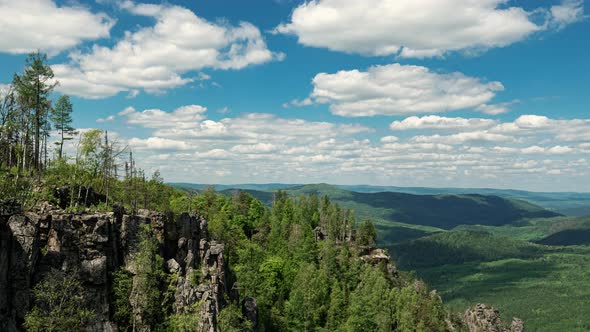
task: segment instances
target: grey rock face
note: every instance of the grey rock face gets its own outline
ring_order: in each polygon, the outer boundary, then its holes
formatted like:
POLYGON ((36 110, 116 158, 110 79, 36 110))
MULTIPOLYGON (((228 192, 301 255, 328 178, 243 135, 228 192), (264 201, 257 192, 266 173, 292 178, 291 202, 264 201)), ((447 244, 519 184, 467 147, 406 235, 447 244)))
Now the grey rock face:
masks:
MULTIPOLYGON (((135 215, 100 213, 72 214, 57 210, 48 205, 34 213, 24 213, 6 208, 0 212, 0 331, 20 331, 25 315, 31 309, 32 288, 48 273, 54 269, 75 274, 80 281, 87 295, 87 305, 97 316, 87 327, 87 331, 118 331, 113 319, 111 292, 112 273, 122 267, 133 274, 133 255, 139 240, 138 235, 142 224, 150 224, 161 246, 160 251, 166 262, 166 272, 176 275, 175 311, 184 313, 193 308, 200 317, 199 326, 195 326, 195 331, 216 331, 218 314, 225 304, 224 294, 229 294, 226 277, 228 273, 224 258, 224 244, 208 240, 207 220, 197 215, 182 214, 176 222, 169 222, 166 216, 145 210, 135 215)), ((141 322, 141 313, 139 306, 133 306, 137 321, 141 322)), ((149 327, 143 326, 140 330, 149 331, 149 327)))
POLYGON ((247 296, 243 299, 242 304, 242 313, 245 318, 251 322, 252 322, 253 332, 257 332, 258 330, 258 320, 257 322, 258 310, 257 303, 255 299, 247 296))
POLYGON ((505 325, 501 320, 499 311, 490 306, 483 304, 478 304, 467 310, 464 315, 464 322, 466 323, 467 327, 470 332, 524 332, 524 326, 523 321, 517 318, 514 318, 510 326, 505 325))

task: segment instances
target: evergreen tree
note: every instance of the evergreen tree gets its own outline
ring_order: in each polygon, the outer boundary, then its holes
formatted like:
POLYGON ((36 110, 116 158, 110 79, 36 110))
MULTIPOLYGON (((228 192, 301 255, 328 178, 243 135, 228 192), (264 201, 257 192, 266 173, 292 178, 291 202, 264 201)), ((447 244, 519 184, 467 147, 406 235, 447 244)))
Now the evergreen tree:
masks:
POLYGON ((57 101, 52 109, 52 115, 51 119, 54 124, 60 135, 60 140, 56 143, 59 147, 58 152, 58 156, 60 160, 62 158, 63 146, 65 140, 71 140, 73 135, 75 134, 75 130, 72 126, 72 119, 71 115, 73 111, 73 108, 69 96, 63 94, 57 101))
POLYGON ((351 293, 350 298, 349 316, 347 322, 347 329, 352 332, 375 331, 383 331, 381 332, 391 331, 391 327, 392 323, 390 317, 388 307, 387 291, 390 287, 381 271, 371 266, 365 266, 356 289, 351 293))
POLYGON ((39 52, 30 54, 26 60, 24 73, 21 75, 15 74, 13 81, 13 85, 17 94, 19 95, 21 106, 23 110, 33 110, 32 116, 33 128, 33 140, 34 144, 33 157, 33 165, 35 169, 41 170, 41 152, 40 147, 41 139, 41 135, 50 105, 49 95, 58 83, 53 81, 54 74, 51 68, 47 63, 47 55, 39 52))
POLYGON ((327 317, 327 329, 331 331, 339 331, 346 320, 347 316, 347 306, 345 294, 339 282, 335 281, 331 287, 330 300, 328 312, 327 317))
POLYGON ((289 322, 293 330, 298 331, 314 331, 319 327, 324 325, 329 302, 328 295, 329 285, 327 276, 325 270, 316 268, 315 264, 311 263, 304 263, 299 270, 292 286, 289 300, 286 304, 285 309, 289 318, 289 322))
POLYGON ((135 272, 133 279, 133 288, 130 295, 130 302, 135 310, 132 317, 132 322, 133 326, 154 326, 161 321, 160 316, 162 314, 161 305, 162 301, 161 296, 160 286, 164 278, 164 262, 162 257, 158 254, 159 250, 159 245, 149 224, 143 224, 140 233, 140 241, 133 261, 133 265, 135 272), (137 321, 140 317, 141 321, 137 321))
POLYGON ((359 228, 357 232, 357 236, 356 240, 358 245, 365 246, 372 246, 376 244, 377 233, 374 224, 369 220, 365 220, 359 228))

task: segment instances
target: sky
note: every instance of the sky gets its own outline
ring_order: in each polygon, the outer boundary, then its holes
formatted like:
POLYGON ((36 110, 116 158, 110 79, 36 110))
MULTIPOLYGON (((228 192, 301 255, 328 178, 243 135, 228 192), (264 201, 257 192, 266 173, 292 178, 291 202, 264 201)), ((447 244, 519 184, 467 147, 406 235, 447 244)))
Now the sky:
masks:
POLYGON ((490 0, 312 0, 171 0, 167 1, 63 0, 0 0, 0 99, 15 72, 22 72, 27 53, 39 50, 47 53, 58 85, 54 95, 69 94, 74 106, 74 126, 82 131, 94 127, 105 130, 122 146, 130 146, 140 166, 148 172, 159 170, 167 182, 216 183, 316 183, 446 187, 476 187, 509 188, 539 191, 590 191, 590 18, 584 0, 526 1, 490 0))

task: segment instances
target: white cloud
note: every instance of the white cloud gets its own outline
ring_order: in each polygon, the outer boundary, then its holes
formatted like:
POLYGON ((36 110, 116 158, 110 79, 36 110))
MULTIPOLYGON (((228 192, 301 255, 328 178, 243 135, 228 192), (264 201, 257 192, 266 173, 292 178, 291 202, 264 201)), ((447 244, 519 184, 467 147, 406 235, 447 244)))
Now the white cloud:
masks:
POLYGON ((515 141, 512 137, 504 135, 499 134, 495 134, 484 131, 475 131, 471 132, 466 132, 449 135, 436 135, 426 136, 422 135, 411 138, 412 142, 424 143, 425 142, 441 143, 453 145, 458 144, 463 144, 469 142, 506 142, 515 141))
POLYGON ((303 3, 294 10, 289 22, 278 26, 275 32, 296 35, 300 44, 308 46, 327 48, 332 50, 376 56, 399 55, 403 57, 423 57, 442 56, 449 51, 477 51, 509 45, 522 40, 534 33, 555 27, 559 28, 579 20, 583 5, 580 0, 565 1, 562 5, 528 11, 520 7, 510 6, 506 0, 369 0, 361 1, 339 0, 316 0, 303 3), (544 14, 546 22, 534 22, 539 13, 544 14))
POLYGON ((421 66, 403 65, 397 64, 370 67, 366 73, 358 70, 340 71, 334 74, 322 73, 317 74, 312 81, 314 89, 310 96, 315 102, 330 104, 330 109, 332 113, 343 116, 403 115, 413 114, 451 111, 482 106, 492 100, 497 92, 505 89, 500 82, 483 82, 478 78, 470 77, 458 72, 443 74, 439 74, 421 66))
POLYGON ((210 22, 198 16, 188 9, 173 5, 159 5, 137 4, 126 0, 121 7, 132 14, 151 17, 157 21, 153 27, 143 27, 133 32, 127 31, 124 37, 112 47, 94 45, 89 53, 78 52, 69 54, 72 62, 53 66, 56 77, 61 83, 58 89, 62 92, 88 98, 102 98, 114 95, 120 92, 128 92, 130 96, 136 95, 139 90, 155 93, 183 85, 193 81, 210 79, 208 75, 201 73, 190 76, 189 73, 206 68, 227 70, 232 69, 241 69, 248 66, 282 59, 282 55, 271 52, 267 47, 259 29, 250 23, 242 22, 237 26, 210 22))
POLYGON ((573 149, 568 146, 555 146, 548 149, 547 152, 551 154, 565 154, 574 151, 573 149))
POLYGON ((521 149, 521 152, 527 154, 536 154, 543 153, 547 150, 544 148, 536 145, 521 149))
POLYGON ((217 113, 222 114, 227 114, 231 112, 231 109, 227 106, 225 106, 221 108, 216 111, 217 113))
POLYGON ((435 115, 431 115, 427 116, 419 117, 414 116, 406 118, 401 121, 395 121, 391 123, 390 128, 392 130, 432 129, 439 130, 459 130, 463 131, 467 130, 471 131, 474 130, 491 128, 498 123, 496 120, 479 118, 469 118, 469 119, 458 117, 455 118, 443 117, 435 115))
POLYGON ((302 100, 297 99, 293 99, 293 100, 287 103, 284 103, 283 106, 285 108, 289 108, 290 106, 301 107, 309 106, 313 105, 313 100, 310 98, 306 98, 302 100))
POLYGON ((242 145, 243 144, 233 146, 231 149, 232 152, 234 152, 246 154, 267 153, 272 152, 277 150, 279 148, 275 145, 270 143, 256 143, 258 144, 242 145))
POLYGON ((92 13, 89 9, 79 5, 69 6, 59 6, 50 0, 0 0, 0 36, 0 52, 19 54, 33 52, 39 49, 51 55, 55 55, 60 52, 74 47, 84 41, 108 37, 111 28, 116 22, 103 13, 92 13))
POLYGON ((384 137, 383 137, 379 140, 383 143, 393 143, 399 141, 399 138, 395 136, 386 136, 384 137))
POLYGON ((165 128, 169 127, 180 128, 191 128, 198 122, 204 118, 204 114, 207 109, 199 105, 188 105, 178 108, 170 113, 157 109, 150 109, 139 112, 131 109, 127 109, 119 113, 119 114, 127 117, 127 121, 129 124, 140 125, 147 128, 165 128))
POLYGON ((135 108, 130 106, 126 108, 118 113, 119 116, 123 116, 136 112, 135 108))
POLYGON ((182 137, 189 139, 212 140, 219 140, 223 141, 236 140, 248 143, 269 142, 316 142, 338 136, 348 136, 365 132, 372 132, 369 128, 352 124, 336 124, 325 122, 314 122, 298 119, 280 118, 272 114, 256 113, 251 113, 232 118, 226 118, 219 121, 205 120, 198 122, 186 123, 185 127, 170 126, 169 128, 162 128, 156 131, 157 136, 173 138, 182 137))
POLYGON ((502 123, 488 130, 493 133, 515 135, 515 136, 532 135, 549 134, 554 135, 557 140, 568 142, 571 141, 590 141, 590 119, 577 119, 563 120, 551 119, 545 116, 535 115, 523 115, 512 122, 502 123))
POLYGON ((503 103, 501 104, 494 104, 490 105, 486 104, 482 104, 476 107, 476 110, 486 114, 493 115, 497 115, 507 113, 511 110, 507 107, 511 104, 509 103, 503 103))
POLYGON ((131 148, 135 149, 164 150, 186 150, 191 148, 186 142, 156 137, 150 137, 146 139, 135 138, 129 139, 129 144, 131 148))
POLYGON ((547 148, 536 145, 535 145, 519 150, 523 153, 528 154, 563 154, 575 152, 576 151, 568 146, 564 146, 558 145, 551 147, 547 148))
POLYGON ((115 120, 116 116, 115 115, 111 115, 104 118, 99 118, 95 121, 98 123, 102 123, 111 122, 115 120))
POLYGON ((545 128, 549 127, 549 120, 546 116, 530 115, 522 115, 513 122, 520 128, 526 129, 545 128))
POLYGON ((146 171, 159 168, 169 181, 219 182, 226 183, 249 182, 335 182, 374 183, 402 185, 477 186, 536 188, 561 188, 574 189, 586 182, 579 180, 590 178, 588 151, 584 149, 590 140, 571 143, 558 138, 564 127, 575 125, 578 132, 584 123, 582 119, 556 120, 541 116, 526 115, 505 123, 479 118, 416 118, 417 124, 410 121, 398 121, 413 130, 426 127, 435 133, 429 135, 371 136, 372 129, 353 123, 332 123, 280 117, 272 114, 252 113, 217 120, 207 119, 207 111, 197 112, 200 119, 187 121, 185 126, 154 127, 154 119, 175 123, 184 116, 175 112, 154 113, 130 109, 121 117, 128 122, 136 118, 138 114, 149 114, 148 119, 134 125, 147 133, 145 138, 136 138, 129 141, 146 171), (513 127, 510 131, 497 132, 495 129, 513 127))
POLYGON ((584 13, 583 0, 565 0, 559 5, 555 5, 551 7, 551 24, 555 26, 558 29, 562 29, 568 25, 582 20, 584 17, 584 13))

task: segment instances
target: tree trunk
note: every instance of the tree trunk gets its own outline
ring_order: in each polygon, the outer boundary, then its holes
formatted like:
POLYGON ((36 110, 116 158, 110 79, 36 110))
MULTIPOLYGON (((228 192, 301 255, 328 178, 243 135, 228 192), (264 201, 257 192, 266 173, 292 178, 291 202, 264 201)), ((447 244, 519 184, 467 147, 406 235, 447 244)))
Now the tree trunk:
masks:
POLYGON ((34 165, 37 171, 40 171, 40 119, 41 115, 40 94, 40 80, 41 79, 37 78, 37 85, 35 117, 35 121, 34 126, 35 126, 34 149, 34 165))

